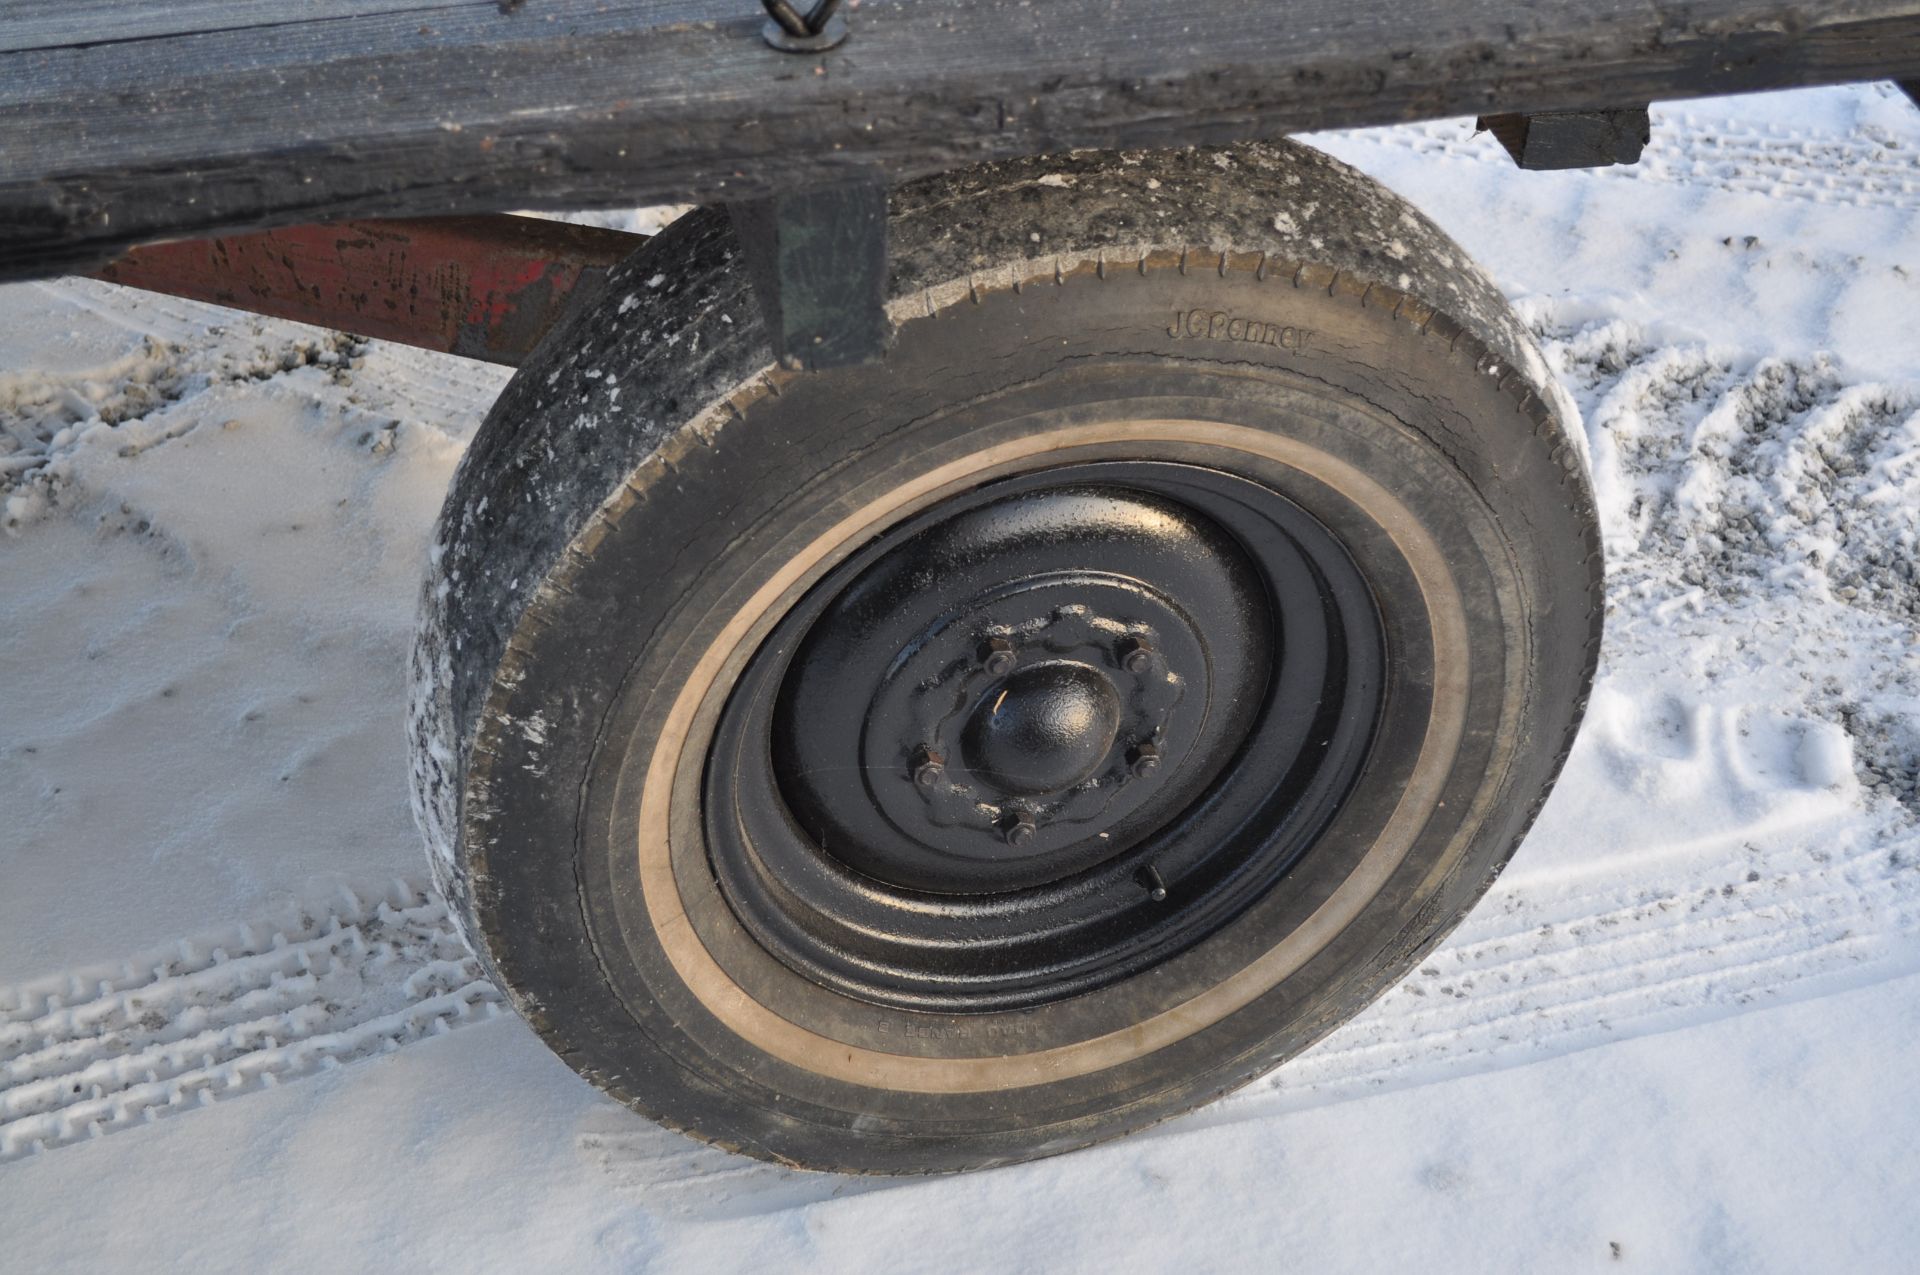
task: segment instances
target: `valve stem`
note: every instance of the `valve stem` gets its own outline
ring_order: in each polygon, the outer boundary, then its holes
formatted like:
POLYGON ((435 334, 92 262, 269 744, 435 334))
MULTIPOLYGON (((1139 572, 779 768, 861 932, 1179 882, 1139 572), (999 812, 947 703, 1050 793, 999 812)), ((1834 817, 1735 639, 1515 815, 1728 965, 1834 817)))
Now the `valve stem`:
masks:
POLYGON ((1139 870, 1136 879, 1143 889, 1146 889, 1151 899, 1156 902, 1164 901, 1167 897, 1167 887, 1156 866, 1148 865, 1139 870))

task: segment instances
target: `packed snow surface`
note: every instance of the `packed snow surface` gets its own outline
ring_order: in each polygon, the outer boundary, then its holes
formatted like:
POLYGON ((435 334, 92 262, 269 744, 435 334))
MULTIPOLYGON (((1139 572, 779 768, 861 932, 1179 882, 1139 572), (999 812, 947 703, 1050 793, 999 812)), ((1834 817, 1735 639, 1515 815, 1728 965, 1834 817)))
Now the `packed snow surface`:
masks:
POLYGON ((593 1093, 503 1008, 432 897, 407 809, 402 721, 404 659, 428 529, 459 453, 505 379, 501 370, 77 280, 0 288, 0 1117, 0 1227, 8 1269, 957 1270, 1899 1271, 1920 1245, 1920 1108, 1911 1100, 1920 1004, 1920 114, 1889 87, 1700 102, 1655 111, 1655 142, 1636 169, 1524 175, 1466 121, 1313 138, 1411 197, 1468 247, 1511 295, 1585 421, 1609 555, 1608 639, 1586 729, 1536 830, 1479 910, 1412 978, 1296 1062, 1226 1101, 1148 1134, 1063 1159, 952 1180, 869 1181, 793 1173, 721 1154, 652 1127, 593 1093))

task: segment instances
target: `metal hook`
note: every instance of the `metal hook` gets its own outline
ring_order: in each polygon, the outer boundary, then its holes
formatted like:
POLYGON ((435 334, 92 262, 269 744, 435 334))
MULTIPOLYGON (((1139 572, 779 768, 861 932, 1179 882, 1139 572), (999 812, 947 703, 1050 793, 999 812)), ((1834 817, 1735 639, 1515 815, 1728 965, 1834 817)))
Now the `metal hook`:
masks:
POLYGON ((846 38, 847 28, 845 20, 836 14, 841 0, 817 0, 804 15, 788 0, 761 0, 770 20, 763 29, 764 38, 773 48, 791 52, 817 52, 834 47, 846 38))

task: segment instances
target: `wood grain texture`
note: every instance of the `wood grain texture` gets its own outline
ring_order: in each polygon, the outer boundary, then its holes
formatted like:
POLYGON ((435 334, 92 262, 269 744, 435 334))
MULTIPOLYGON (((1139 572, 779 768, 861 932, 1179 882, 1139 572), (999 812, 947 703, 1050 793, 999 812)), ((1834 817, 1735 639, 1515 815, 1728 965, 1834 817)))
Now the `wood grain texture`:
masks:
POLYGON ((446 7, 448 0, 297 0, 291 4, 266 4, 256 0, 6 0, 0 7, 0 52, 54 48, 229 29, 283 26, 293 22, 446 7))
POLYGON ((779 54, 760 40, 761 10, 745 0, 530 0, 511 13, 487 2, 0 54, 0 278, 51 274, 98 262, 134 242, 324 219, 751 198, 800 186, 915 176, 991 157, 1069 147, 1197 143, 1463 114, 1576 109, 1796 85, 1920 76, 1920 0, 1300 0, 1256 9, 1234 0, 1147 4, 1132 0, 869 0, 851 14, 852 38, 826 55, 779 54))

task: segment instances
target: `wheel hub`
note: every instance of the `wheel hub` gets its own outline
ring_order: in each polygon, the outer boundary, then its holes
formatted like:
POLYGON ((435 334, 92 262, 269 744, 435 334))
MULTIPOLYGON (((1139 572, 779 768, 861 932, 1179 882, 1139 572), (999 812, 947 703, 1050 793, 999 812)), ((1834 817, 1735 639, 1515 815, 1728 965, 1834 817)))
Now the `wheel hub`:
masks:
POLYGON ((1132 764, 1144 756, 1173 765, 1195 747, 1231 746, 1238 731, 1220 703, 1256 695, 1273 657, 1260 575, 1231 537, 1195 512, 1146 492, 1096 487, 1059 487, 1010 496, 943 520, 882 558, 820 615, 787 669, 774 722, 774 764, 788 805, 838 860, 882 882, 946 894, 976 894, 1039 884, 1087 867, 1124 849, 1154 793, 1155 767, 1132 764), (1147 581, 1181 575, 1180 601, 1147 581))
POLYGON ((1158 462, 1103 462, 1030 475, 962 496, 876 541, 834 570, 782 621, 750 663, 723 714, 707 776, 706 814, 714 873, 737 916, 771 951, 812 978, 882 1003, 993 1009, 1071 993, 1194 942, 1237 912, 1303 847, 1359 764, 1375 704, 1348 700, 1378 692, 1378 632, 1364 586, 1325 531, 1276 493, 1218 472, 1158 462))
MULTIPOLYGON (((1061 824, 1079 825, 1079 837, 1093 833, 1127 782, 1150 777, 1157 765, 1167 715, 1185 686, 1144 661, 1106 660, 1108 643, 1073 640, 1086 632, 1122 628, 1120 620, 1057 613, 1024 633, 991 639, 993 658, 974 667, 958 664, 953 685, 937 683, 914 688, 913 717, 934 722, 916 759, 955 757, 958 765, 939 765, 933 776, 918 764, 911 773, 924 806, 923 838, 938 843, 937 828, 967 828, 1025 850, 1040 828, 1061 824), (1010 670, 995 678, 994 666, 1010 670)), ((1118 644, 1122 650, 1145 643, 1131 637, 1118 644)))
POLYGON ((962 738, 969 769, 1001 794, 1025 796, 1056 795, 1086 783, 1103 766, 1115 744, 1121 710, 1120 697, 1106 675, 1082 663, 1060 661, 1020 671, 980 701, 964 724, 962 738))

